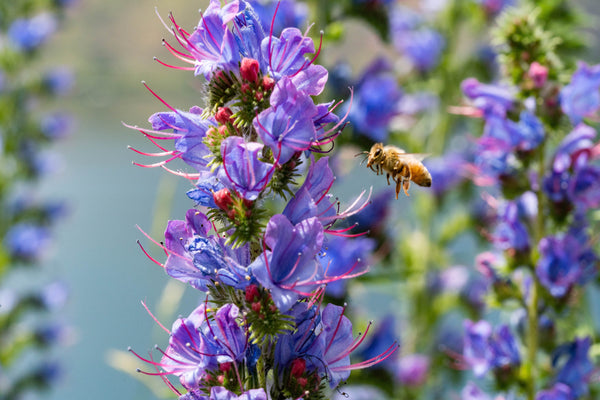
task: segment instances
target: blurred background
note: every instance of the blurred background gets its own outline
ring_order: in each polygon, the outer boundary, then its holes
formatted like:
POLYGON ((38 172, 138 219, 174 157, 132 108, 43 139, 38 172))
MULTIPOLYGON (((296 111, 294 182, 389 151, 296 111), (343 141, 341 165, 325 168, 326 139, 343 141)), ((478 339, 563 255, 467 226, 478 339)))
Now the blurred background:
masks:
MULTIPOLYGON (((168 328, 175 315, 188 312, 196 299, 191 291, 185 291, 182 307, 169 307, 160 301, 167 281, 163 271, 143 254, 136 243, 139 238, 152 254, 160 254, 147 241, 136 225, 153 237, 160 239, 167 219, 181 219, 185 210, 193 204, 182 195, 187 189, 187 181, 169 175, 160 169, 144 169, 131 164, 132 160, 145 161, 128 149, 128 145, 143 149, 148 144, 139 132, 125 127, 121 122, 145 127, 150 114, 166 109, 140 82, 145 82, 174 108, 186 109, 199 102, 200 94, 192 73, 168 69, 152 60, 154 56, 175 63, 161 43, 161 38, 170 36, 156 15, 155 7, 164 19, 171 10, 180 25, 191 30, 199 19, 198 9, 205 8, 207 1, 173 0, 81 0, 68 13, 63 27, 44 50, 43 61, 52 65, 67 65, 74 69, 77 81, 73 95, 60 104, 76 116, 78 126, 72 136, 55 147, 65 160, 63 172, 43 181, 43 192, 51 197, 67 198, 72 210, 70 217, 58 225, 54 253, 48 258, 46 273, 51 277, 62 277, 72 293, 63 318, 75 327, 76 341, 56 355, 63 361, 65 373, 63 381, 48 393, 48 399, 148 399, 157 397, 148 387, 112 365, 121 358, 113 350, 126 351, 128 346, 145 355, 156 343, 166 343, 167 337, 140 304, 143 300, 168 328)), ((581 2, 591 10, 599 7, 594 0, 581 2)), ((142 361, 127 366, 133 375, 142 361)), ((153 378, 158 385, 164 387, 158 378, 153 378)), ((170 290, 179 294, 181 287, 170 290)))

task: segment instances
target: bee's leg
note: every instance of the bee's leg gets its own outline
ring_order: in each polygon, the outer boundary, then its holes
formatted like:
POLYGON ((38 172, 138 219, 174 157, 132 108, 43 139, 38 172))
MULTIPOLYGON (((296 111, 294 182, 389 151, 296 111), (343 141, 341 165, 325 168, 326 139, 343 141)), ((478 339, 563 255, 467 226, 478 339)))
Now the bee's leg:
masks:
POLYGON ((387 184, 390 185, 390 180, 389 182, 390 175, 388 172, 386 175, 387 180, 387 184))
POLYGON ((407 197, 408 196, 409 196, 408 190, 410 186, 410 181, 409 179, 405 179, 403 182, 403 189, 407 197))
POLYGON ((396 199, 398 199, 398 197, 400 190, 402 182, 402 179, 397 179, 396 182, 396 186, 395 191, 396 195, 396 199))

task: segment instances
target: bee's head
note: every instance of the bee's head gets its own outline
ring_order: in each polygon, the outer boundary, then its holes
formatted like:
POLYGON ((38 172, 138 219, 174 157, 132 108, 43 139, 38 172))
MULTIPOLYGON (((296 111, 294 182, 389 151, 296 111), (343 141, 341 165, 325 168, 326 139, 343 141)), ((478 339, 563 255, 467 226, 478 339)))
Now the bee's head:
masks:
POLYGON ((383 145, 382 143, 375 143, 371 148, 369 152, 368 158, 367 167, 369 167, 374 164, 376 164, 382 161, 384 161, 383 160, 385 156, 384 152, 383 145))

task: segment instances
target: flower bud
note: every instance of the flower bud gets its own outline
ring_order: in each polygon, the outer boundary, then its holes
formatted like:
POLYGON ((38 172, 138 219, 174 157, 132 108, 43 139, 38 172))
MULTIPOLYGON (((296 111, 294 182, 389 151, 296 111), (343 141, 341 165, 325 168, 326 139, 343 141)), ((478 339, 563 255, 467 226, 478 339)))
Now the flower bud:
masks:
POLYGON ((543 87, 547 80, 548 74, 548 68, 542 65, 536 61, 531 64, 528 73, 528 77, 532 79, 533 83, 536 88, 540 88, 543 87))
POLYGON ((243 58, 241 64, 240 69, 240 73, 243 80, 254 83, 258 83, 258 76, 260 69, 258 61, 254 59, 248 58, 243 58))
POLYGON ((215 116, 215 119, 221 124, 226 124, 230 122, 231 122, 231 118, 233 114, 233 113, 230 108, 226 107, 220 107, 217 112, 215 116))
POLYGON ((297 378, 301 377, 304 373, 306 369, 306 360, 301 358, 297 358, 292 361, 291 366, 291 375, 297 378))

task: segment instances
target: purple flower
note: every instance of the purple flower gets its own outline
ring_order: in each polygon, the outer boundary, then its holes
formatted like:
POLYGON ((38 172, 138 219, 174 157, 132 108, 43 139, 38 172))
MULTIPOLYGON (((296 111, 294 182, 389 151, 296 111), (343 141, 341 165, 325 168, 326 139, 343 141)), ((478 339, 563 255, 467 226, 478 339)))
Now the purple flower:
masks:
POLYGON ((492 400, 492 398, 487 394, 479 389, 476 385, 471 382, 468 382, 461 392, 461 400, 492 400))
POLYGON ((164 266, 167 274, 174 278, 187 283, 198 290, 207 291, 208 285, 218 282, 240 289, 246 287, 250 280, 246 267, 250 262, 248 246, 243 246, 234 250, 224 243, 225 239, 217 236, 208 235, 212 225, 205 215, 194 209, 190 209, 186 214, 186 221, 175 220, 168 223, 165 233, 165 248, 169 254, 164 266))
POLYGON ((571 78, 571 82, 562 89, 560 93, 560 103, 563 111, 571 120, 575 124, 579 123, 585 117, 589 116, 597 111, 600 106, 600 95, 599 91, 600 85, 600 65, 590 66, 586 63, 579 61, 577 69, 571 78))
POLYGON ((427 158, 424 162, 432 177, 432 181, 437 182, 431 188, 436 196, 439 197, 452 190, 453 189, 466 179, 468 162, 461 155, 454 153, 450 153, 441 157, 431 158, 427 158))
POLYGON ((295 87, 309 95, 317 95, 321 93, 326 83, 328 74, 326 69, 319 65, 315 65, 304 56, 315 51, 313 40, 309 37, 305 36, 296 28, 286 28, 282 32, 279 38, 271 36, 263 39, 262 46, 262 53, 268 58, 268 72, 277 82, 287 75, 294 83, 295 87))
MULTIPOLYGON (((390 122, 394 116, 398 115, 399 103, 402 97, 402 92, 395 78, 391 73, 391 68, 386 59, 377 59, 363 73, 356 85, 356 90, 348 116, 354 130, 368 137, 374 141, 385 141, 388 135, 390 122)), ((345 106, 341 112, 345 112, 349 106, 345 106)))
POLYGON ((160 363, 149 362, 154 365, 159 366, 168 374, 172 374, 179 377, 181 384, 188 389, 192 389, 200 385, 209 372, 217 368, 219 364, 229 362, 238 362, 243 358, 248 342, 247 334, 238 323, 239 311, 235 305, 227 304, 216 311, 214 318, 208 318, 208 312, 205 305, 201 304, 186 318, 179 318, 173 325, 169 340, 169 345, 165 351, 160 363))
POLYGON ((10 26, 7 33, 9 40, 19 49, 26 51, 32 51, 44 44, 57 29, 57 21, 55 16, 49 13, 42 13, 29 19, 16 19, 10 26))
POLYGON ((398 51, 407 57, 418 71, 425 72, 434 68, 439 62, 441 54, 445 46, 445 41, 443 36, 438 32, 430 28, 424 27, 415 30, 405 31, 398 35, 394 35, 392 39, 398 51))
POLYGON ((328 164, 328 157, 323 157, 316 161, 311 157, 311 164, 308 170, 305 181, 288 203, 282 213, 293 223, 296 224, 303 220, 313 217, 318 217, 323 225, 327 225, 335 221, 336 211, 333 207, 331 199, 332 195, 328 193, 335 179, 333 173, 328 164))
POLYGON ((265 188, 273 175, 274 169, 274 165, 258 160, 262 155, 263 144, 253 142, 246 142, 243 138, 236 136, 225 138, 221 145, 221 151, 223 162, 223 167, 219 175, 220 181, 226 186, 236 191, 241 194, 243 198, 253 201, 257 199, 260 194, 265 188))
POLYGON ((4 245, 10 256, 16 259, 30 262, 39 260, 49 248, 51 241, 50 232, 48 228, 30 223, 18 223, 9 228, 4 238, 4 245))
POLYGON ((297 89, 291 79, 285 77, 276 84, 270 99, 271 106, 259 114, 254 120, 254 126, 265 145, 270 147, 278 164, 284 164, 291 159, 295 153, 309 149, 318 138, 313 119, 317 114, 317 108, 310 96, 306 93, 297 89))
MULTIPOLYGON (((206 171, 210 158, 212 154, 203 141, 209 128, 218 124, 211 118, 202 118, 202 109, 198 107, 192 107, 189 112, 184 112, 179 110, 175 110, 171 112, 162 112, 153 114, 149 119, 154 131, 173 130, 173 134, 164 134, 168 138, 174 138, 174 143, 175 151, 169 152, 170 158, 155 165, 164 165, 173 159, 180 158, 189 165, 201 172, 206 171)), ((150 138, 154 138, 149 133, 145 133, 150 138)))
POLYGON ((496 15, 500 13, 503 9, 514 4, 516 0, 474 0, 484 8, 485 12, 492 15, 496 15))
POLYGON ((597 208, 600 204, 600 167, 593 165, 586 165, 577 169, 574 175, 569 182, 569 186, 567 190, 568 196, 574 204, 584 209, 591 208, 597 208))
POLYGON ((506 250, 513 249, 519 252, 528 250, 530 245, 529 235, 526 227, 520 219, 519 211, 517 202, 508 201, 499 213, 498 218, 498 223, 494 231, 492 238, 493 243, 501 250, 506 250))
POLYGON ((195 75, 203 75, 207 80, 211 79, 212 75, 217 69, 227 71, 236 69, 240 60, 239 48, 232 32, 228 29, 227 25, 235 16, 239 9, 239 1, 235 0, 225 4, 222 9, 220 0, 211 0, 209 6, 202 15, 202 19, 191 35, 175 24, 175 35, 180 37, 179 43, 186 48, 195 61, 195 75))
POLYGON ((464 323, 465 332, 463 353, 465 360, 471 367, 475 375, 479 377, 483 376, 491 368, 490 361, 492 356, 492 352, 489 346, 489 340, 492 334, 492 327, 488 322, 483 320, 476 323, 466 319, 464 323))
POLYGON ((501 116, 505 115, 507 110, 511 109, 516 99, 516 88, 507 86, 494 84, 486 84, 480 83, 476 78, 469 78, 462 81, 461 88, 465 96, 472 101, 473 105, 478 109, 486 113, 494 113, 501 116))
POLYGON ((573 131, 566 136, 564 138, 556 149, 553 164, 553 171, 556 173, 561 173, 568 170, 582 161, 580 160, 586 161, 594 144, 592 140, 596 135, 596 130, 584 124, 578 124, 573 131))
POLYGON ((217 387, 215 386, 211 388, 210 396, 202 396, 193 392, 190 392, 185 395, 180 397, 179 400, 267 400, 268 398, 263 388, 257 389, 252 389, 245 392, 239 395, 229 391, 223 387, 217 387))
POLYGON ((269 31, 273 23, 273 33, 278 35, 287 27, 294 27, 299 28, 305 25, 308 14, 308 7, 303 3, 298 2, 294 0, 282 0, 279 4, 276 16, 275 11, 278 5, 278 1, 272 0, 263 1, 257 0, 246 0, 259 16, 264 30, 269 31))
POLYGON ((518 141, 517 146, 518 150, 529 151, 538 147, 542 142, 545 136, 544 128, 541 122, 534 114, 528 111, 522 111, 520 115, 520 119, 516 127, 518 136, 518 141))
POLYGON ((476 323, 466 320, 464 324, 466 332, 463 352, 465 360, 472 368, 476 376, 481 377, 491 369, 500 369, 504 370, 516 366, 520 364, 520 359, 519 350, 515 339, 508 326, 502 325, 493 332, 490 324, 486 321, 482 320, 476 323))
POLYGON ((74 84, 74 77, 72 72, 69 68, 63 67, 57 67, 46 72, 43 78, 43 83, 46 88, 53 94, 59 96, 65 95, 69 93, 72 88, 74 84))
POLYGON ((540 256, 536 268, 536 273, 542 285, 547 288, 551 295, 559 298, 565 296, 573 285, 585 283, 597 273, 595 265, 597 258, 590 246, 586 231, 585 225, 579 226, 575 225, 566 234, 557 236, 549 236, 541 239, 539 245, 540 256))
POLYGON ((43 134, 50 139, 54 140, 66 137, 70 134, 73 128, 73 119, 71 115, 66 113, 60 112, 47 115, 40 121, 40 128, 43 134))
POLYGON ((370 260, 370 256, 375 246, 375 242, 371 239, 359 238, 353 239, 337 236, 328 236, 325 240, 323 246, 325 251, 319 259, 327 277, 335 280, 328 283, 326 289, 326 293, 331 296, 341 298, 346 293, 346 279, 366 272, 369 266, 370 260))
POLYGON ((191 189, 186 193, 189 198, 195 201, 196 205, 212 208, 217 208, 217 205, 215 204, 213 192, 217 192, 225 187, 214 175, 210 174, 207 178, 200 177, 194 189, 191 189))
POLYGON ((320 280, 323 276, 322 268, 316 257, 322 246, 323 240, 323 227, 315 217, 306 219, 294 225, 284 215, 278 214, 272 217, 267 226, 265 233, 264 241, 269 250, 265 250, 263 255, 256 258, 249 268, 258 281, 266 288, 270 290, 274 302, 280 311, 284 313, 290 309, 299 298, 307 296, 320 285, 320 280))
POLYGON ((556 383, 552 388, 538 392, 536 395, 535 400, 576 400, 572 393, 570 387, 562 383, 556 383))
POLYGON ((591 374, 594 369, 594 366, 589 358, 589 351, 591 344, 591 337, 586 337, 582 339, 577 338, 572 342, 565 344, 557 349, 553 355, 552 364, 556 369, 561 363, 561 366, 556 377, 556 381, 568 385, 574 398, 578 398, 588 393, 588 382, 591 374))
POLYGON ((414 387, 420 386, 424 384, 428 376, 430 362, 429 357, 421 354, 411 354, 400 358, 397 365, 397 371, 396 375, 400 383, 407 386, 414 387))

